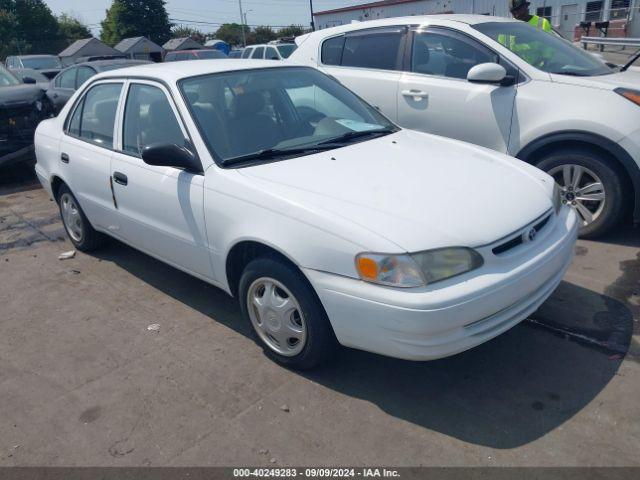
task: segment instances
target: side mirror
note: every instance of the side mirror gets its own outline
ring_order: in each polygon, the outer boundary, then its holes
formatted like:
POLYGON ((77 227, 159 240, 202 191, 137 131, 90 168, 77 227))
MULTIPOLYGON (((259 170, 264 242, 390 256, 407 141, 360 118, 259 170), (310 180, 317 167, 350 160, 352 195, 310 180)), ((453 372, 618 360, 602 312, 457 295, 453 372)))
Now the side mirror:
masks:
POLYGON ((23 83, 26 84, 35 84, 37 83, 35 79, 31 77, 27 76, 26 76, 24 77, 23 78, 23 83))
POLYGON ((498 84, 503 85, 505 81, 509 79, 506 69, 501 65, 494 63, 482 63, 471 68, 467 75, 467 81, 474 83, 479 83, 498 84))
POLYGON ((142 159, 146 164, 158 166, 166 166, 180 168, 193 173, 199 174, 203 173, 202 165, 196 155, 189 149, 185 147, 170 143, 157 143, 146 146, 142 152, 142 159))

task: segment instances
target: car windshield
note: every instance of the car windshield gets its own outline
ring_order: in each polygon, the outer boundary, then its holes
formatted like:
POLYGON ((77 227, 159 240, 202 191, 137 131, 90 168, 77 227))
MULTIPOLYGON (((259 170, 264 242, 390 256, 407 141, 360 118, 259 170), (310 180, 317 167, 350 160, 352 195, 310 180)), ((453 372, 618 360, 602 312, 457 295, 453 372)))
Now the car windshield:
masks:
POLYGON ((60 60, 56 57, 50 56, 52 57, 24 57, 21 59, 24 67, 38 70, 45 69, 58 69, 62 68, 62 64, 60 60))
POLYGON ((296 50, 297 46, 294 44, 288 44, 284 45, 278 45, 277 48, 282 58, 287 58, 296 50))
POLYGON ((474 28, 507 48, 531 65, 543 71, 550 73, 577 76, 593 76, 613 73, 613 70, 602 61, 594 56, 580 49, 558 36, 547 33, 524 22, 490 22, 474 25, 474 28))
POLYGON ((180 83, 180 88, 194 118, 214 157, 219 162, 226 165, 236 163, 240 160, 257 161, 297 156, 338 147, 397 131, 396 127, 381 114, 336 81, 314 69, 303 67, 288 67, 244 70, 212 74, 184 79, 180 83))
POLYGON ((20 81, 9 72, 5 68, 0 66, 0 87, 19 85, 20 81))
POLYGON ((215 50, 204 50, 197 53, 198 58, 203 59, 217 59, 226 58, 226 56, 223 52, 215 50))

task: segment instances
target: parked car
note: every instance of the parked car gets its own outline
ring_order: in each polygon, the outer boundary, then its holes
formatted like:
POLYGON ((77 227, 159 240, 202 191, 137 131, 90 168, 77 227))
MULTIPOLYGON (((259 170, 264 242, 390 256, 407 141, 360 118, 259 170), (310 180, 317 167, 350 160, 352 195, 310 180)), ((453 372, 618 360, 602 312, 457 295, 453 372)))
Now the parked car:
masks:
POLYGON ((280 60, 287 59, 297 47, 294 43, 269 43, 271 44, 252 45, 245 48, 242 53, 241 58, 248 59, 246 58, 257 59, 280 60))
POLYGON ((191 60, 199 60, 222 59, 228 58, 225 54, 219 50, 213 49, 200 49, 198 50, 185 50, 173 51, 166 54, 164 61, 167 62, 191 60))
POLYGON ((43 122, 36 131, 37 176, 59 205, 66 231, 76 248, 86 252, 98 247, 106 233, 237 296, 245 319, 253 326, 258 341, 272 358, 291 367, 308 368, 328 358, 336 343, 401 358, 423 360, 455 354, 479 344, 511 328, 535 310, 558 285, 572 258, 578 223, 574 210, 562 206, 560 193, 552 178, 538 169, 500 153, 461 142, 399 128, 341 84, 313 68, 268 61, 216 60, 175 65, 159 64, 101 73, 81 87, 57 118, 43 122))
POLYGON ((242 54, 242 50, 233 50, 229 52, 228 58, 231 58, 236 59, 241 58, 242 54))
POLYGON ((18 56, 8 56, 5 61, 6 67, 11 70, 20 69, 30 69, 37 70, 50 79, 54 77, 63 67, 61 60, 57 56, 51 55, 22 55, 18 56))
POLYGON ((0 66, 0 166, 4 166, 28 159, 33 151, 34 132, 40 120, 50 117, 50 112, 43 89, 34 84, 24 84, 4 67, 0 66))
POLYGON ((640 222, 640 73, 613 68, 555 35, 550 35, 523 22, 494 17, 465 15, 435 15, 370 21, 323 30, 297 38, 300 47, 290 56, 290 61, 314 66, 333 76, 404 127, 463 140, 509 154, 537 166, 552 175, 561 186, 563 201, 575 208, 581 218, 581 236, 592 237, 605 233, 631 209, 636 222, 640 222))
POLYGON ((149 61, 122 59, 113 59, 111 60, 99 60, 77 64, 67 68, 62 71, 53 79, 48 88, 46 94, 53 107, 54 113, 57 114, 63 107, 76 90, 86 81, 97 73, 137 65, 153 63, 149 61))
POLYGON ((51 80, 39 71, 32 69, 16 69, 11 71, 12 74, 19 79, 22 83, 31 84, 35 84, 46 90, 50 84, 51 80))

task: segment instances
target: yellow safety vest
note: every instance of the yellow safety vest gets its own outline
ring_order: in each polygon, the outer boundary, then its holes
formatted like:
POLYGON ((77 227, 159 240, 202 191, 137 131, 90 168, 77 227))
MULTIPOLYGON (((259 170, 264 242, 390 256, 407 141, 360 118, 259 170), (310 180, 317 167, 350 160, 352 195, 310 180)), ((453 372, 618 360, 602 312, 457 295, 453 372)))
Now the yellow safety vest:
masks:
MULTIPOLYGON (((549 52, 531 47, 533 46, 526 43, 517 43, 517 36, 509 35, 500 34, 498 37, 498 42, 508 48, 519 56, 528 63, 534 66, 540 66, 545 63, 545 58, 549 52)), ((550 22, 545 18, 534 14, 527 23, 546 32, 551 32, 552 28, 550 22)))

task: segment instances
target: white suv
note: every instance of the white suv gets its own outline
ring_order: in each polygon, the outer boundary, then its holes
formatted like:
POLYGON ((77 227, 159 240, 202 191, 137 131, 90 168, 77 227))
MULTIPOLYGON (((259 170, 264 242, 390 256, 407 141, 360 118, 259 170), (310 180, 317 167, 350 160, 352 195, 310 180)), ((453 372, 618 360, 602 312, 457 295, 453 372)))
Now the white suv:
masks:
MULTIPOLYGON (((466 15, 433 15, 367 21, 314 32, 297 38, 298 47, 288 61, 315 66, 336 78, 403 127, 459 139, 509 154, 535 165, 551 174, 561 186, 564 201, 576 209, 582 221, 581 236, 601 235, 631 210, 635 223, 640 220, 640 74, 634 69, 620 71, 558 37, 538 30, 523 22, 494 17, 466 15)), ((474 191, 467 193, 472 200, 474 191)))
POLYGON ((246 46, 241 55, 241 58, 246 59, 286 60, 296 49, 296 45, 293 43, 272 43, 268 44, 263 44, 246 46))

